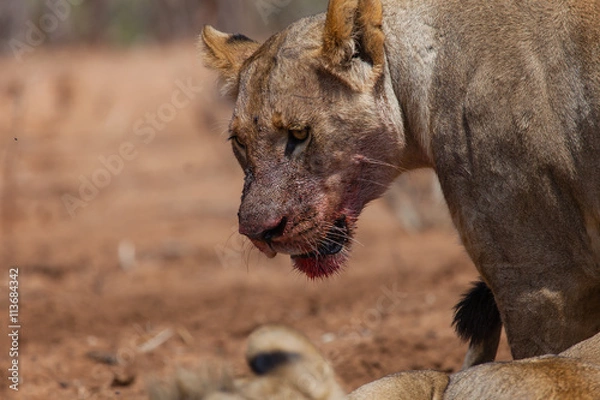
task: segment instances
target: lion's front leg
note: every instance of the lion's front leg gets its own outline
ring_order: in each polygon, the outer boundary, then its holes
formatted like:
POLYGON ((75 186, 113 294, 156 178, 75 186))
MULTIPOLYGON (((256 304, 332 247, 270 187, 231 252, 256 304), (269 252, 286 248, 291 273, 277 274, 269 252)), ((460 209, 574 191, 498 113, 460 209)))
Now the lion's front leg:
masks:
POLYGON ((539 286, 534 284, 524 285, 526 275, 520 285, 513 286, 509 285, 498 289, 496 300, 504 323, 508 341, 514 358, 519 359, 546 354, 556 354, 583 340, 587 339, 600 331, 600 291, 590 286, 590 280, 583 275, 573 274, 566 274, 560 282, 546 282, 539 286))
MULTIPOLYGON (((561 289, 523 287, 524 279, 508 286, 509 290, 498 288, 499 298, 505 320, 508 325, 507 334, 515 358, 525 358, 531 356, 551 353, 556 354, 563 348, 584 339, 599 330, 597 312, 598 296, 592 285, 586 292, 587 283, 578 282, 576 275, 565 279, 567 285, 561 289), (571 291, 569 286, 579 288, 571 291)), ((466 293, 455 308, 454 325, 459 336, 464 340, 469 340, 469 348, 461 369, 493 361, 495 358, 501 334, 502 322, 496 299, 492 291, 485 282, 479 281, 466 293)))
MULTIPOLYGON (((518 359, 551 353, 556 354, 600 331, 600 283, 597 270, 598 263, 590 246, 577 202, 560 190, 559 180, 553 175, 527 175, 525 170, 504 179, 492 179, 480 170, 480 174, 486 178, 476 179, 471 175, 457 175, 458 168, 452 168, 450 175, 442 175, 440 180, 453 217, 465 246, 483 278, 492 290, 507 336, 513 357, 518 359)), ((474 356, 488 358, 482 348, 472 347, 470 357, 474 356)), ((495 336, 489 333, 485 345, 490 348, 495 340, 495 336)))

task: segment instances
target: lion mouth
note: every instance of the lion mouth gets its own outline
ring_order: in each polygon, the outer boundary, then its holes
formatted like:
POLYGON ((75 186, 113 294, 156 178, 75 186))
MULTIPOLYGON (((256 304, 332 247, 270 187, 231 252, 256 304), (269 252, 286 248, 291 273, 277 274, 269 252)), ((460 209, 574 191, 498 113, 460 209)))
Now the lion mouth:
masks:
POLYGON ((318 278, 330 276, 341 268, 346 260, 346 255, 341 251, 345 249, 350 238, 350 230, 345 216, 335 221, 334 225, 323 240, 318 244, 317 249, 311 252, 298 255, 292 255, 291 258, 295 268, 306 274, 310 278, 318 278))
POLYGON ((316 250, 308 253, 292 256, 292 258, 315 258, 334 255, 342 251, 348 240, 348 227, 345 216, 335 221, 333 228, 328 233, 325 238, 319 244, 316 250))

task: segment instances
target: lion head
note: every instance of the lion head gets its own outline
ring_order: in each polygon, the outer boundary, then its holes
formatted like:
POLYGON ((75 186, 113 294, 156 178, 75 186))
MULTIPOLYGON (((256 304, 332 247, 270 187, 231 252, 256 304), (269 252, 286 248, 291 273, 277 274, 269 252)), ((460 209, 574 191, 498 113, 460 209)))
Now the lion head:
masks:
POLYGON ((208 26, 203 30, 200 42, 206 64, 220 72, 223 91, 236 100, 228 135, 236 158, 246 174, 239 213, 239 231, 270 258, 281 253, 289 254, 295 267, 311 278, 328 276, 338 271, 347 259, 358 216, 368 202, 380 196, 401 170, 420 165, 422 161, 412 142, 404 133, 402 112, 392 87, 385 57, 381 2, 377 1, 331 1, 328 13, 299 20, 261 45, 242 35, 225 34, 208 26))

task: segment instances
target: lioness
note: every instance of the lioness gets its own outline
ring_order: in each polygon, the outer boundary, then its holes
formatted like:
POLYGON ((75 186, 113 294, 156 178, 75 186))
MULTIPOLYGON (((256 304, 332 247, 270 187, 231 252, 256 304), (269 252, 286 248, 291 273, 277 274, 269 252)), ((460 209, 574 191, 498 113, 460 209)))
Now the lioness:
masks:
MULTIPOLYGON (((558 352, 600 331, 600 0, 330 0, 327 13, 299 20, 261 45, 242 35, 229 35, 205 26, 201 40, 206 63, 220 72, 224 92, 237 99, 229 130, 234 153, 246 174, 239 214, 239 230, 270 258, 279 252, 290 254, 295 267, 314 279, 336 273, 347 259, 357 219, 365 204, 381 195, 400 172, 428 166, 437 173, 454 222, 468 252, 494 296, 515 359, 558 352)), ((495 353, 495 337, 486 344, 494 349, 476 362, 492 360, 495 353)))
MULTIPOLYGON (((394 374, 364 385, 349 394, 348 400, 421 400, 542 399, 597 399, 600 392, 600 333, 574 346, 557 356, 545 356, 510 362, 485 364, 450 375, 435 371, 411 371, 394 374)), ((314 345, 302 334, 288 327, 272 324, 259 327, 249 337, 246 359, 255 376, 245 378, 233 378, 209 379, 204 375, 182 370, 168 385, 154 384, 149 387, 151 400, 264 400, 343 400, 346 396, 337 381, 332 368, 314 345)))
POLYGON ((150 400, 265 400, 343 400, 347 396, 337 381, 333 368, 314 345, 301 333, 286 326, 275 324, 267 324, 256 329, 249 336, 245 360, 255 376, 235 379, 228 376, 217 378, 181 369, 168 384, 151 384, 149 388, 150 400))

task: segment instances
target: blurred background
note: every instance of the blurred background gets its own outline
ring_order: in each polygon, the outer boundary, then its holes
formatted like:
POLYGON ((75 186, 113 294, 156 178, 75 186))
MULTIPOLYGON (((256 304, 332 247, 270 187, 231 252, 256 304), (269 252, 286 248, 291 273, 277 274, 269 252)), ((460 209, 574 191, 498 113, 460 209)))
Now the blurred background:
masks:
POLYGON ((146 43, 164 43, 197 36, 200 27, 207 23, 225 31, 240 32, 262 36, 272 33, 286 26, 298 18, 324 11, 328 2, 324 0, 308 0, 302 1, 284 0, 96 0, 3 0, 0 4, 0 38, 3 42, 3 52, 10 51, 10 46, 5 46, 12 38, 23 39, 24 29, 31 20, 46 36, 45 42, 50 45, 69 44, 87 44, 117 46, 127 46, 146 43))
MULTIPOLYGON (((426 170, 407 174, 394 185, 385 199, 373 202, 361 216, 354 253, 345 271, 326 281, 311 281, 292 270, 289 258, 281 255, 269 261, 238 234, 236 217, 243 177, 225 138, 232 102, 219 96, 214 72, 206 70, 197 57, 195 38, 206 22, 224 31, 240 32, 262 40, 301 16, 326 10, 326 1, 264 0, 1 0, 0 5, 0 276, 1 294, 8 285, 10 268, 18 268, 21 333, 19 337, 20 389, 17 393, 0 384, 0 398, 47 399, 146 399, 148 381, 169 376, 176 368, 224 364, 235 375, 249 373, 243 361, 246 335, 263 322, 281 322, 302 330, 328 356, 347 390, 397 370, 432 368, 450 371, 460 368, 465 349, 451 329, 452 307, 477 275, 450 223, 435 176, 426 170)), ((10 365, 7 323, 0 326, 0 370, 10 365)), ((0 296, 0 322, 8 313, 7 296, 0 296)))

